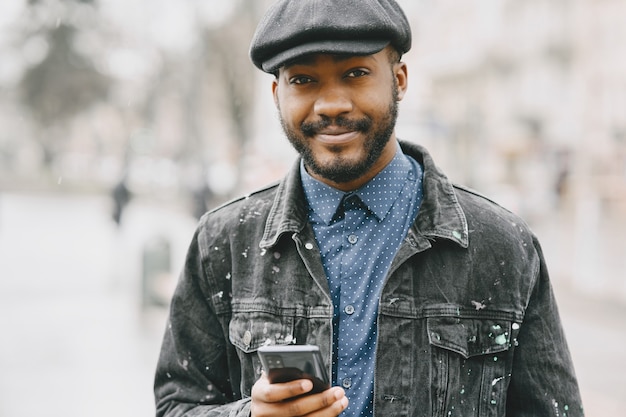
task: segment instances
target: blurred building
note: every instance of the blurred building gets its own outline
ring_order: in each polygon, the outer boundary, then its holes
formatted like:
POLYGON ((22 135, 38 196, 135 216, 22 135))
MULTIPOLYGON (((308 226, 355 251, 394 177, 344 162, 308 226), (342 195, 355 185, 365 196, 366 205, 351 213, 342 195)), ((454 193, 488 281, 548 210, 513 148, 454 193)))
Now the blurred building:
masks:
POLYGON ((623 233, 626 214, 626 57, 624 50, 626 39, 626 3, 619 0, 531 0, 527 1, 499 0, 464 2, 441 0, 416 2, 410 8, 415 30, 415 47, 407 56, 412 70, 411 82, 418 85, 417 100, 406 120, 420 132, 417 140, 425 142, 455 180, 472 186, 520 214, 554 240, 553 257, 561 257, 554 270, 578 287, 626 299, 626 285, 618 274, 609 280, 610 271, 623 271, 624 252, 616 235, 623 233))
MULTIPOLYGON (((626 4, 618 0, 593 1, 589 0, 567 1, 550 0, 457 2, 445 1, 422 2, 415 12, 416 44, 411 63, 416 68, 425 93, 420 104, 421 120, 431 128, 426 134, 443 136, 453 157, 455 174, 479 188, 488 189, 497 183, 537 189, 536 180, 549 182, 560 190, 563 172, 570 171, 572 176, 595 177, 591 184, 575 181, 586 189, 567 191, 587 194, 589 190, 612 208, 624 202, 624 163, 626 112, 626 57, 622 44, 626 39, 626 27, 621 23, 626 15, 626 4), (608 192, 606 175, 615 176, 608 192), (534 169, 547 169, 539 174, 534 169)), ((535 210, 547 209, 548 202, 534 202, 535 210)))

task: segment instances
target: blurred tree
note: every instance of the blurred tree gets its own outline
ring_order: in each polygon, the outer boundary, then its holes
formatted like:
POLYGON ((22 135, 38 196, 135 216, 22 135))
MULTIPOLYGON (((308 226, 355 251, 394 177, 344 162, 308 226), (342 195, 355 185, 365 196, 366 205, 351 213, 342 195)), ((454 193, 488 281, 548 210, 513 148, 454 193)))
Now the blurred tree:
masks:
POLYGON ((44 58, 27 69, 24 74, 19 86, 21 101, 30 112, 41 134, 37 135, 44 154, 44 164, 50 166, 54 160, 61 141, 66 135, 64 127, 78 114, 88 109, 94 104, 106 97, 110 82, 109 78, 97 70, 92 58, 77 50, 76 35, 87 28, 93 29, 95 10, 94 2, 90 0, 65 1, 62 5, 54 1, 30 0, 24 17, 27 21, 22 25, 27 28, 24 35, 24 43, 35 37, 42 37, 47 45, 47 52, 44 58), (50 16, 56 16, 56 22, 50 22, 50 16))
POLYGON ((207 40, 207 63, 208 71, 214 74, 221 82, 217 84, 222 88, 225 99, 225 109, 228 116, 233 137, 236 143, 235 148, 235 156, 237 172, 237 177, 234 183, 234 189, 237 193, 241 185, 244 157, 247 145, 251 140, 251 126, 253 125, 254 97, 256 77, 256 70, 250 61, 248 54, 249 44, 260 16, 262 4, 257 0, 238 0, 233 13, 222 24, 207 30, 205 35, 207 40))

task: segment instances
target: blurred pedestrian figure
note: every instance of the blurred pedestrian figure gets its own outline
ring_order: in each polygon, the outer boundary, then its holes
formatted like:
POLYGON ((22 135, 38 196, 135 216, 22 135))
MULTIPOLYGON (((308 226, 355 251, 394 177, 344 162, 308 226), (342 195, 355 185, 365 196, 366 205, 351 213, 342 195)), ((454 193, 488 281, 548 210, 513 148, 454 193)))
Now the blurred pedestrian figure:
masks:
POLYGON ((121 222, 121 218, 124 210, 131 198, 131 194, 126 184, 127 179, 125 174, 115 186, 112 191, 113 203, 114 203, 112 217, 118 227, 120 226, 121 222))
POLYGON ((565 149, 557 153, 557 164, 556 178, 554 186, 557 208, 561 208, 567 196, 569 182, 571 174, 571 160, 570 152, 565 149))
POLYGON ((205 213, 212 207, 215 194, 210 186, 206 181, 202 181, 199 186, 191 190, 192 204, 193 213, 196 219, 200 219, 204 213, 205 213))

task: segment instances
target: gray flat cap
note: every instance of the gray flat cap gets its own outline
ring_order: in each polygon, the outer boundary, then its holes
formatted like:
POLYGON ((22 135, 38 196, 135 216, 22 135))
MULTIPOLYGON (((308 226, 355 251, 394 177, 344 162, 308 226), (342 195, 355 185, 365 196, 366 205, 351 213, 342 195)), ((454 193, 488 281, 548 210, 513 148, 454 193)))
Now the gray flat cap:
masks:
POLYGON ((391 43, 402 55, 411 48, 411 29, 405 14, 398 4, 393 0, 280 0, 271 6, 258 25, 250 47, 250 56, 255 66, 268 73, 272 73, 288 62, 303 56, 316 53, 362 55, 375 54, 391 43))

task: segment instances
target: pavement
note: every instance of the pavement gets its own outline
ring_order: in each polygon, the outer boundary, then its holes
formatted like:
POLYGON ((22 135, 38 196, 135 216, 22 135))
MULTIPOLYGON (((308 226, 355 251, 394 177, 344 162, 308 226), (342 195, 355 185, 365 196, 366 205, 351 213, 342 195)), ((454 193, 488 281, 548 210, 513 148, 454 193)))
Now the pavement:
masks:
MULTIPOLYGON (((120 229, 110 220, 111 203, 107 197, 97 196, 0 194, 0 324, 2 329, 0 343, 0 417, 61 417, 88 416, 145 417, 154 415, 152 384, 166 313, 163 307, 142 305, 142 278, 146 272, 145 255, 154 242, 168 241, 171 251, 170 268, 161 279, 159 291, 164 294, 170 292, 197 222, 176 204, 155 204, 135 200, 125 212, 120 229)), ((579 379, 587 417, 623 415, 626 408, 626 325, 626 304, 586 294, 555 282, 554 286, 579 379)))
POLYGON ((143 308, 141 280, 143 251, 155 240, 166 239, 171 243, 172 275, 176 264, 180 266, 195 225, 195 220, 182 211, 163 204, 154 205, 134 202, 124 214, 121 229, 110 219, 111 205, 106 197, 78 197, 51 195, 18 195, 2 194, 0 198, 0 323, 2 330, 0 346, 0 417, 63 416, 99 416, 137 417, 154 415, 152 380, 165 321, 165 310, 159 307, 143 308))
POLYGON ((609 301, 563 288, 556 287, 555 290, 560 312, 577 374, 587 417, 621 416, 626 415, 626 343, 626 305, 616 301, 609 301))

